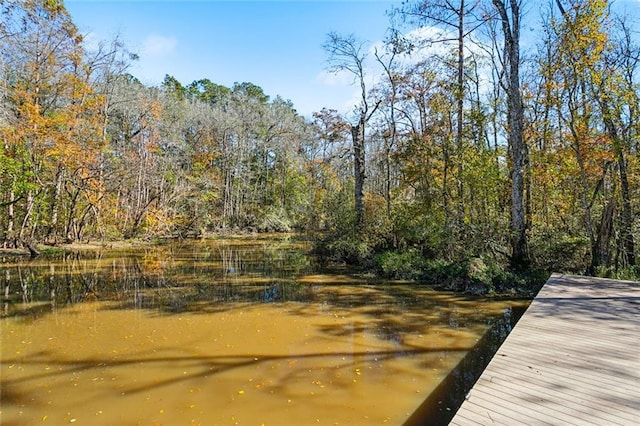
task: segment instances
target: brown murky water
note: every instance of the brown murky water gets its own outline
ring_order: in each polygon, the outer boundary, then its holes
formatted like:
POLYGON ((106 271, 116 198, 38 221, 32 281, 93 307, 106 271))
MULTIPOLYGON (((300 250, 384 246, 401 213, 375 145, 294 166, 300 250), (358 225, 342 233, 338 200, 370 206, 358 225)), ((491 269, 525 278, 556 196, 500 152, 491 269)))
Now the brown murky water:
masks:
POLYGON ((509 310, 513 302, 467 299, 413 285, 394 283, 373 284, 342 272, 318 272, 304 245, 288 239, 240 240, 171 244, 123 253, 89 252, 18 262, 13 257, 0 265, 4 294, 0 358, 1 409, 0 422, 4 425, 47 424, 240 425, 354 425, 403 424, 488 330, 490 324, 509 310))

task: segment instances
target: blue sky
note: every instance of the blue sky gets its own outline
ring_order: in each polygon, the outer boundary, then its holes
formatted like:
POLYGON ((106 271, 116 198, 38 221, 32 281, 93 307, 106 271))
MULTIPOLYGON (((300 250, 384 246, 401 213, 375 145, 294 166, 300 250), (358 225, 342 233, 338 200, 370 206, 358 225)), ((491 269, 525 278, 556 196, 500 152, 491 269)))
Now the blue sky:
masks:
POLYGON ((308 116, 326 106, 347 112, 354 91, 348 82, 325 72, 327 56, 322 47, 328 32, 333 31, 344 34, 353 33, 362 39, 374 43, 383 39, 390 21, 385 12, 401 1, 373 0, 331 0, 327 1, 293 0, 277 1, 265 0, 243 1, 123 1, 66 0, 65 4, 73 19, 84 34, 91 34, 92 39, 109 40, 118 34, 130 50, 139 54, 140 58, 129 71, 146 84, 158 85, 167 73, 185 84, 204 77, 229 87, 234 83, 247 81, 261 86, 268 95, 290 99, 300 113, 308 116))
MULTIPOLYGON (((107 41, 118 35, 131 51, 139 54, 140 59, 131 65, 130 72, 146 84, 158 85, 168 73, 186 85, 203 77, 229 87, 235 82, 250 82, 261 86, 268 95, 291 100, 298 111, 306 117, 326 106, 344 113, 350 112, 357 101, 357 88, 351 85, 352 79, 326 73, 327 55, 322 46, 329 32, 334 31, 343 34, 353 33, 362 40, 375 44, 384 39, 389 24, 388 11, 401 4, 401 0, 191 0, 66 0, 65 4, 75 22, 83 33, 90 35, 89 39, 107 41)), ((524 33, 535 35, 539 9, 548 7, 549 0, 529 0, 525 7, 529 24, 524 33)), ((640 0, 616 0, 613 5, 618 12, 624 11, 635 17, 635 29, 640 28, 640 0)), ((523 40, 523 46, 534 47, 536 40, 523 40)))

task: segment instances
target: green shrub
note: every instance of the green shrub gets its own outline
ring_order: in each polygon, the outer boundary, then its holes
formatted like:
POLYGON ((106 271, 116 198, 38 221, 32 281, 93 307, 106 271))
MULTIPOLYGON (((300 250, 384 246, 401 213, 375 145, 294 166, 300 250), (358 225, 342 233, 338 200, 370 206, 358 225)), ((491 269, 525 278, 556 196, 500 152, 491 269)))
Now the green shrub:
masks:
POLYGON ((260 232, 291 232, 292 228, 291 220, 288 217, 284 209, 270 208, 265 213, 259 220, 257 226, 257 230, 260 232))
POLYGON ((372 254, 371 248, 365 243, 353 237, 347 236, 339 239, 327 241, 323 246, 323 254, 331 260, 335 262, 345 262, 351 264, 364 264, 368 262, 372 254))
POLYGON ((590 250, 588 238, 580 236, 571 236, 563 235, 555 238, 549 235, 542 235, 537 238, 532 238, 530 242, 530 251, 534 268, 540 269, 552 272, 583 273, 588 268, 590 260, 590 250))
POLYGON ((381 272, 381 276, 394 279, 416 279, 421 277, 423 273, 425 262, 421 254, 416 249, 410 249, 405 251, 388 251, 376 256, 375 263, 381 272))
POLYGON ((596 271, 595 275, 599 277, 615 279, 619 280, 640 281, 640 266, 635 266, 617 269, 613 267, 608 267, 600 266, 596 271))
POLYGON ((444 233, 443 219, 437 215, 433 214, 426 214, 421 210, 419 205, 408 203, 400 203, 394 206, 392 215, 393 223, 393 233, 395 237, 396 246, 401 249, 409 247, 415 248, 422 252, 431 254, 442 253, 445 245, 444 242, 447 237, 444 233))
POLYGON ((386 208, 386 201, 383 197, 369 194, 365 195, 365 207, 363 228, 360 231, 361 240, 367 244, 373 251, 380 251, 389 247, 392 239, 392 222, 388 216, 386 208))
POLYGON ((530 269, 517 273, 508 269, 508 264, 500 262, 491 257, 481 256, 450 263, 440 259, 425 261, 422 279, 427 282, 439 288, 462 293, 479 295, 492 294, 515 294, 528 297, 535 295, 548 278, 549 274, 539 269, 530 269))
POLYGON ((341 191, 325 196, 322 216, 325 218, 325 228, 322 233, 322 238, 315 244, 315 251, 325 258, 335 262, 343 262, 362 265, 369 264, 375 252, 387 248, 392 237, 392 226, 386 212, 386 204, 384 198, 367 194, 365 202, 364 222, 360 230, 356 228, 353 196, 345 187, 341 191))

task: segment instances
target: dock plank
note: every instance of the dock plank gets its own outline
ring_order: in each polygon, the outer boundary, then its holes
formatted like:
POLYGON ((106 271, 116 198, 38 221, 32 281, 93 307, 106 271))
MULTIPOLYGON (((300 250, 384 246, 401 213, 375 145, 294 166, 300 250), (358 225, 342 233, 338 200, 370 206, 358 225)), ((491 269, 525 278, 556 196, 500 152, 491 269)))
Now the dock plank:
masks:
POLYGON ((451 425, 493 425, 498 424, 547 425, 636 425, 640 424, 640 295, 640 283, 554 274, 545 285, 493 358, 451 421, 451 425))

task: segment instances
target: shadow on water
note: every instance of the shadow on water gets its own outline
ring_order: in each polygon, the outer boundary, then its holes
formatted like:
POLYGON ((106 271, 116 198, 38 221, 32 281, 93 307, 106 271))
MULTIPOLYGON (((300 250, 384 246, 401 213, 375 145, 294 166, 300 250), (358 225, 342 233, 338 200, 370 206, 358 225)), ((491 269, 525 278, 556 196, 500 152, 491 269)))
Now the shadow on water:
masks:
POLYGON ((394 350, 369 350, 361 352, 340 352, 273 355, 260 354, 213 356, 184 356, 158 357, 151 359, 144 356, 119 359, 115 361, 107 357, 103 358, 84 359, 80 361, 70 360, 53 359, 45 351, 26 358, 3 360, 0 364, 10 365, 15 364, 38 366, 47 371, 37 375, 32 375, 23 379, 3 381, 2 403, 18 405, 29 398, 12 393, 13 386, 47 377, 51 377, 59 375, 78 374, 84 372, 114 367, 146 365, 154 364, 165 365, 179 363, 182 368, 195 367, 195 372, 188 374, 178 374, 173 377, 160 381, 156 380, 149 384, 127 388, 125 393, 130 394, 138 393, 198 378, 210 377, 236 369, 255 366, 268 362, 309 359, 334 358, 341 361, 333 368, 337 370, 354 368, 353 358, 363 358, 363 365, 370 361, 380 362, 389 359, 432 353, 437 353, 445 350, 452 352, 470 350, 466 348, 422 348, 394 350), (56 371, 51 371, 50 367, 60 368, 56 371))
POLYGON ((476 345, 460 362, 420 406, 404 424, 404 426, 446 426, 451 421, 467 395, 503 342, 527 309, 528 308, 520 306, 507 309, 501 318, 495 321, 491 327, 476 345))
MULTIPOLYGON (((43 377, 97 370, 112 367, 145 365, 180 366, 179 374, 169 375, 159 382, 142 383, 126 389, 127 393, 136 393, 262 364, 297 359, 306 359, 321 363, 328 359, 336 360, 336 369, 353 369, 354 362, 373 365, 384 359, 407 358, 421 371, 430 371, 439 366, 439 355, 449 353, 459 357, 468 354, 407 421, 407 425, 446 425, 525 308, 505 308, 523 303, 508 303, 487 307, 482 299, 461 297, 406 283, 375 283, 344 271, 321 271, 297 241, 261 241, 201 242, 185 245, 166 245, 120 253, 95 252, 64 254, 52 259, 41 258, 28 264, 0 265, 0 279, 4 292, 4 309, 1 317, 20 317, 23 322, 34 322, 61 308, 84 302, 101 301, 100 311, 143 311, 152 318, 172 318, 183 314, 198 315, 200 320, 211 314, 241 312, 251 305, 283 305, 291 318, 331 318, 313 323, 319 338, 332 342, 358 335, 376 336, 379 345, 363 351, 359 347, 348 353, 341 349, 307 353, 295 351, 282 356, 280 348, 272 353, 263 353, 263 347, 248 354, 234 353, 203 357, 194 353, 176 354, 182 347, 156 356, 135 352, 117 360, 92 356, 79 360, 58 359, 45 352, 35 352, 29 357, 2 359, 2 365, 18 364, 40 366, 54 365, 60 369, 41 373, 43 377), (471 345, 489 323, 493 325, 472 350, 471 345), (189 366, 189 374, 183 375, 184 366, 189 366)), ((29 383, 3 380, 2 403, 16 405, 29 399, 17 390, 32 387, 29 383)), ((31 376, 20 380, 33 380, 40 377, 31 376)))

